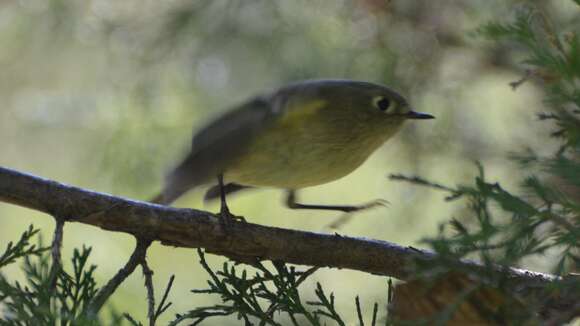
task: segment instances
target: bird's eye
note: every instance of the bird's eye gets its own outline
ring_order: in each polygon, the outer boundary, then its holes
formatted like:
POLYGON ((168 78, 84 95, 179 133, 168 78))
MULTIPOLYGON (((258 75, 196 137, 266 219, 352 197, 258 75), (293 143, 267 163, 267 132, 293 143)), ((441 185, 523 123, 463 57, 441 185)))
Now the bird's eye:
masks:
POLYGON ((379 97, 375 99, 375 104, 377 108, 383 112, 387 112, 390 108, 391 106, 391 102, 388 98, 384 97, 379 97))

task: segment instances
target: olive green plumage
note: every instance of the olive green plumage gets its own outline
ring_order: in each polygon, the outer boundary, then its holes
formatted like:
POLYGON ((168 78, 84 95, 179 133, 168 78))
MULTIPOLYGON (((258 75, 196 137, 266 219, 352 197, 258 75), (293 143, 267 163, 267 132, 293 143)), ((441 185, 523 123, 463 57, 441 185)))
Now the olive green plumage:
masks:
MULTIPOLYGON (((403 97, 387 87, 366 82, 343 80, 314 80, 289 85, 269 94, 257 97, 235 108, 194 134, 191 151, 183 161, 168 175, 165 187, 161 194, 153 200, 158 203, 169 204, 187 191, 197 186, 215 181, 217 175, 223 175, 224 183, 230 184, 228 192, 242 189, 246 186, 255 187, 271 187, 293 190, 325 183, 341 178, 358 168, 372 153, 397 132, 407 119, 431 119, 430 115, 414 112, 403 97)), ((212 198, 218 196, 215 187, 205 197, 212 198)))

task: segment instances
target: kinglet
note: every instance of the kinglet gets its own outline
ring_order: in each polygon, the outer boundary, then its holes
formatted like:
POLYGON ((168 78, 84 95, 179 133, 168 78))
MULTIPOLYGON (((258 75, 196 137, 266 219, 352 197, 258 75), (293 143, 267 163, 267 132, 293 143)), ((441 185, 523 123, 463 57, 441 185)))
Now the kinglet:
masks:
POLYGON ((311 80, 288 85, 268 94, 256 97, 240 105, 203 128, 194 135, 191 150, 182 162, 168 174, 163 191, 153 199, 154 203, 169 204, 193 188, 216 180, 217 184, 206 191, 205 200, 221 197, 222 205, 221 216, 230 215, 225 199, 226 194, 254 187, 273 187, 287 190, 287 207, 294 209, 314 209, 350 212, 375 206, 377 202, 355 206, 334 206, 301 204, 296 201, 296 190, 331 182, 349 174, 362 164, 372 153, 397 132, 407 119, 434 119, 431 115, 413 111, 405 99, 396 92, 384 86, 367 82, 346 80, 311 80))

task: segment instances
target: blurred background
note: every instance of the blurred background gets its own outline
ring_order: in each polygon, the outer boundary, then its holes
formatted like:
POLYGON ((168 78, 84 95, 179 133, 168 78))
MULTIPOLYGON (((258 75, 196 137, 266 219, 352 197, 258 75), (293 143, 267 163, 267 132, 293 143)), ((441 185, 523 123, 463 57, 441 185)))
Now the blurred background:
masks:
MULTIPOLYGON (((136 0, 114 1, 20 0, 0 3, 0 165, 93 190, 144 200, 159 191, 165 171, 181 158, 188 147, 192 131, 246 98, 297 80, 317 78, 349 78, 386 84, 402 92, 417 109, 437 116, 436 120, 409 124, 354 173, 338 181, 301 192, 301 200, 308 203, 355 204, 378 198, 388 199, 391 206, 357 214, 336 229, 329 227, 342 217, 336 212, 288 211, 282 204, 283 192, 276 190, 251 191, 228 199, 231 209, 251 222, 287 228, 361 236, 421 247, 420 239, 437 234, 438 225, 453 216, 461 218, 463 203, 444 203, 442 194, 387 179, 390 173, 416 174, 449 185, 470 182, 477 171, 473 161, 481 161, 486 167, 489 180, 501 180, 504 187, 517 191, 519 179, 527 174, 508 158, 510 151, 531 148, 540 154, 553 152, 557 146, 548 139, 549 125, 536 120, 535 113, 542 110, 542 92, 530 82, 514 91, 507 85, 526 74, 517 49, 471 36, 481 23, 507 19, 524 1, 485 0, 473 1, 358 0, 294 1, 151 1, 136 0)), ((176 284, 171 294, 172 307, 166 317, 220 299, 188 292, 191 288, 204 288, 206 278, 195 251, 154 245, 148 255, 159 293, 171 274, 176 274, 176 284)), ((70 257, 73 248, 83 245, 93 246, 92 263, 97 264, 99 281, 106 282, 126 260, 134 247, 131 237, 69 222, 65 227, 63 255, 70 257)), ((373 301, 386 302, 386 279, 352 271, 320 270, 303 288, 304 297, 312 297, 316 280, 335 293, 339 310, 355 319, 354 298, 357 293, 370 312, 373 301)), ((33 211, 0 203, 0 247, 17 238, 30 223, 42 228, 45 240, 51 237, 53 219, 33 211)), ((146 311, 145 291, 140 269, 122 286, 112 300, 115 309, 145 320, 146 311)), ((572 1, 535 1, 558 24, 565 24, 580 14, 572 1)), ((203 205, 201 190, 183 197, 175 205, 217 211, 218 204, 203 205)), ((546 261, 530 261, 528 268, 545 271, 546 261)), ((213 266, 221 266, 222 257, 208 256, 213 266)), ((5 271, 16 279, 22 276, 13 266, 5 271)), ((224 318, 222 325, 235 325, 239 322, 224 318)))

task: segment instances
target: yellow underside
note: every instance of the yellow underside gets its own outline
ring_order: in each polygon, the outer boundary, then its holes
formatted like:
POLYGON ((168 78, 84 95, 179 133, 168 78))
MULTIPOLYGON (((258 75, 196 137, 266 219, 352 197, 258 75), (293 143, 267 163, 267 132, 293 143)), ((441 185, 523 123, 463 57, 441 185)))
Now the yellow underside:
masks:
POLYGON ((224 173, 225 180, 243 185, 295 189, 323 184, 340 178, 352 172, 357 168, 399 128, 397 127, 386 128, 383 124, 382 129, 386 131, 379 133, 369 133, 369 126, 359 126, 365 130, 357 129, 355 125, 337 129, 336 123, 330 123, 326 120, 319 120, 318 117, 325 118, 320 114, 316 114, 316 109, 325 110, 319 107, 301 114, 315 114, 307 119, 302 116, 294 116, 286 117, 274 126, 264 131, 224 173))

